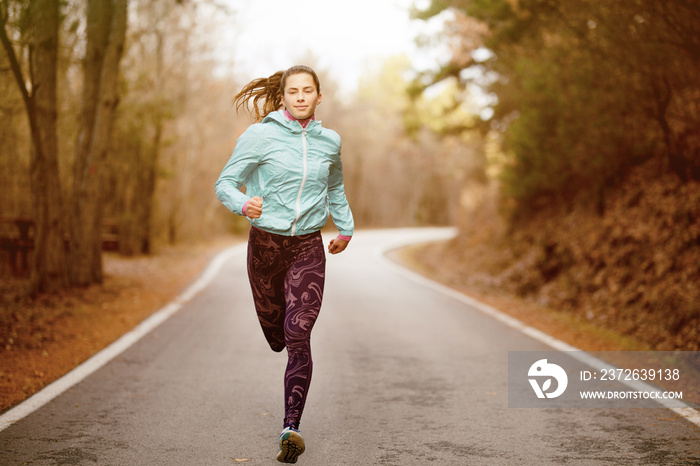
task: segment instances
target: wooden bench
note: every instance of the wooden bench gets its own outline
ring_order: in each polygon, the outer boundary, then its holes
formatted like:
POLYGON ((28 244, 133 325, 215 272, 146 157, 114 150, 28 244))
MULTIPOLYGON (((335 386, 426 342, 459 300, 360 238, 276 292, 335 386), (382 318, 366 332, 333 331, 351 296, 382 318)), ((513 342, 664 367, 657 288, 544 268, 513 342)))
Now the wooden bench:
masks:
POLYGON ((102 233, 102 251, 119 251, 119 231, 118 224, 116 220, 111 218, 105 218, 102 223, 103 228, 102 233))
POLYGON ((16 218, 14 219, 0 219, 0 250, 8 252, 10 268, 14 275, 18 275, 27 273, 29 269, 28 254, 33 250, 34 246, 33 235, 34 237, 34 223, 32 219, 24 218, 16 218))
MULTIPOLYGON (((34 220, 27 218, 0 218, 0 251, 7 251, 10 269, 13 275, 22 275, 28 273, 30 266, 28 257, 30 252, 34 249, 34 220)), ((117 251, 119 248, 119 238, 118 225, 115 219, 104 219, 103 225, 102 240, 102 249, 106 251, 117 251)), ((65 242, 67 247, 68 241, 65 242)))

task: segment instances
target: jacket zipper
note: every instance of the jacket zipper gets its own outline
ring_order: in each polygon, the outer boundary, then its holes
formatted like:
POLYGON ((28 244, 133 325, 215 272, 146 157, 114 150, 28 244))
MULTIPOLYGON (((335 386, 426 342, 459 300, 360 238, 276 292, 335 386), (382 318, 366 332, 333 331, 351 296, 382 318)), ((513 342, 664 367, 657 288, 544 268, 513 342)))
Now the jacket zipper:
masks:
POLYGON ((296 202, 296 217, 292 225, 291 231, 291 235, 295 236, 296 226, 301 214, 301 198, 303 189, 306 181, 307 175, 307 146, 306 129, 302 127, 303 160, 303 175, 296 202))

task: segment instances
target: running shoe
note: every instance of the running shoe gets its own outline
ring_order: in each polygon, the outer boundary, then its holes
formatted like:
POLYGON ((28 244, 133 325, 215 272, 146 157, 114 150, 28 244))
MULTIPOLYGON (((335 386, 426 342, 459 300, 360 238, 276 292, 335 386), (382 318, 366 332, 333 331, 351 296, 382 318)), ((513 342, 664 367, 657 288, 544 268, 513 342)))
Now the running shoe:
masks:
POLYGON ((279 436, 279 445, 280 451, 277 456, 277 461, 284 463, 295 463, 300 455, 304 452, 305 448, 304 441, 299 431, 291 427, 286 427, 279 436))

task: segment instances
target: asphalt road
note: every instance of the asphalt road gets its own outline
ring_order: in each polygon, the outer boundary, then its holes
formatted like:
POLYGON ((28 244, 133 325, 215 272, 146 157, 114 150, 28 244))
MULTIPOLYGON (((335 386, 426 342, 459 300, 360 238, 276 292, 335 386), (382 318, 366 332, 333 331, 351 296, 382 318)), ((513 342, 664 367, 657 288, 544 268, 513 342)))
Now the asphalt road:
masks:
MULTIPOLYGON (((547 345, 453 297, 403 275, 380 259, 379 251, 393 244, 446 234, 446 230, 359 231, 344 254, 329 257, 324 305, 313 333, 314 375, 301 427, 308 448, 297 464, 312 466, 355 465, 631 465, 700 464, 700 428, 667 409, 517 409, 508 407, 508 351, 549 350, 547 345)), ((0 432, 0 465, 193 465, 274 464, 283 410, 283 374, 286 355, 270 352, 256 321, 247 281, 244 254, 241 249, 229 258, 209 285, 182 305, 181 309, 94 373, 37 410, 0 432)))

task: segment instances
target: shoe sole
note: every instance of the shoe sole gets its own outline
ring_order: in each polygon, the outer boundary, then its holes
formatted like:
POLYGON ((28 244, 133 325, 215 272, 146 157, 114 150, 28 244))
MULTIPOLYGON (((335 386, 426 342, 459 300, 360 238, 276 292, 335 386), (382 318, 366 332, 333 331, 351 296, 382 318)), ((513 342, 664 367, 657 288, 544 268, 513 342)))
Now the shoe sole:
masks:
POLYGON ((280 451, 277 456, 277 461, 284 463, 295 463, 300 455, 304 452, 305 448, 304 441, 300 434, 292 431, 284 434, 280 440, 280 451))

